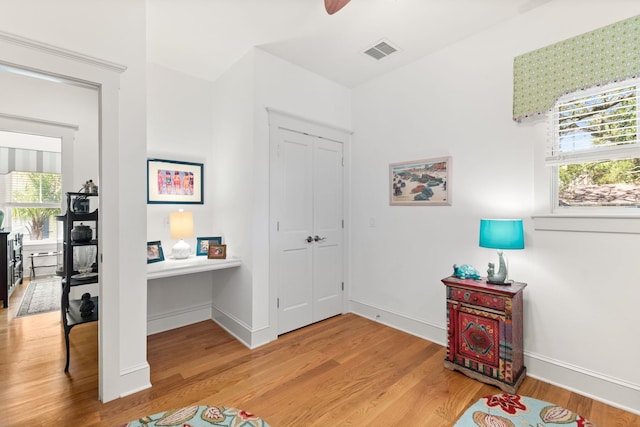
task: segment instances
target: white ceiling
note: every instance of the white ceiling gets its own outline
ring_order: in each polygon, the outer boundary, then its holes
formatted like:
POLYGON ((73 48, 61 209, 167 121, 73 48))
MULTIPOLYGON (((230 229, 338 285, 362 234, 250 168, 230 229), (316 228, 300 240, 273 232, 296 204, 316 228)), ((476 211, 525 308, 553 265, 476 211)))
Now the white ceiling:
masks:
POLYGON ((186 74, 213 81, 253 47, 257 47, 347 87, 354 87, 380 75, 409 63, 551 0, 353 0, 334 15, 328 15, 324 8, 324 0, 147 0, 148 61, 186 74), (399 49, 395 54, 377 61, 362 53, 383 38, 399 49))

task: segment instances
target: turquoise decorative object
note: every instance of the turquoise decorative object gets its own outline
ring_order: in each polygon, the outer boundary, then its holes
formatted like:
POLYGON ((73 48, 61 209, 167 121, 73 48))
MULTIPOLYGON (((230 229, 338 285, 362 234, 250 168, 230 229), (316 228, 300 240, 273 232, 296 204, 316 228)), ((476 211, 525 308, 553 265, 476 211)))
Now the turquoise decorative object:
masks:
POLYGON ((468 264, 464 264, 459 266, 456 264, 453 265, 454 272, 454 276, 463 279, 467 279, 467 278, 476 280, 480 280, 481 277, 477 270, 472 266, 468 264))

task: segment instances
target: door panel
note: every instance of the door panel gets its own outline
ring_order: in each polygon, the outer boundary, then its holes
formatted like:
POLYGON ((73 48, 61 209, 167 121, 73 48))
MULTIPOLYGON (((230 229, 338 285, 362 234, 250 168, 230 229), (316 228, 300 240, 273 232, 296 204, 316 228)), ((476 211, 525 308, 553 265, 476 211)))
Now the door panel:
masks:
POLYGON ((312 234, 313 218, 312 176, 311 171, 313 141, 310 136, 282 129, 279 129, 278 136, 280 140, 278 149, 277 164, 272 166, 277 167, 280 189, 279 229, 278 236, 280 241, 278 258, 279 282, 278 287, 279 309, 278 314, 279 334, 312 323, 312 279, 313 245, 305 240, 312 234))
POLYGON ((314 285, 313 289, 314 309, 313 321, 316 322, 334 316, 343 312, 342 273, 342 250, 341 245, 331 244, 324 244, 315 248, 314 255, 314 285))
POLYGON ((343 309, 343 292, 342 288, 343 278, 343 205, 342 144, 334 141, 316 138, 315 142, 314 159, 314 234, 321 238, 316 244, 313 261, 314 271, 314 322, 342 313, 343 309))
POLYGON ((272 247, 274 257, 273 264, 273 275, 278 295, 278 334, 282 334, 343 312, 343 188, 342 143, 281 128, 271 131, 275 137, 271 165, 273 215, 277 217, 277 229, 272 247))
POLYGON ((286 274, 282 276, 281 291, 279 294, 280 304, 280 311, 279 322, 286 328, 290 330, 296 329, 302 326, 312 323, 312 288, 309 280, 309 276, 311 269, 309 258, 310 249, 303 248, 283 251, 281 259, 287 269, 286 274))

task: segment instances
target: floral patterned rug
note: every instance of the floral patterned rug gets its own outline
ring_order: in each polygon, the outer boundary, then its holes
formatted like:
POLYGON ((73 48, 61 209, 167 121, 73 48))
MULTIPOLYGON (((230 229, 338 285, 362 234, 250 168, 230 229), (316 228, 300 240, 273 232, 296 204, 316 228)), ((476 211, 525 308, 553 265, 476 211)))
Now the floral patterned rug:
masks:
POLYGON ((527 426, 542 427, 546 426, 581 427, 597 427, 596 425, 563 407, 550 403, 524 396, 504 393, 483 397, 467 409, 454 426, 455 427, 514 427, 527 426))
POLYGON ((150 427, 159 426, 202 427, 224 426, 225 427, 270 427, 265 421, 250 413, 238 409, 220 406, 191 406, 142 417, 121 427, 150 427))

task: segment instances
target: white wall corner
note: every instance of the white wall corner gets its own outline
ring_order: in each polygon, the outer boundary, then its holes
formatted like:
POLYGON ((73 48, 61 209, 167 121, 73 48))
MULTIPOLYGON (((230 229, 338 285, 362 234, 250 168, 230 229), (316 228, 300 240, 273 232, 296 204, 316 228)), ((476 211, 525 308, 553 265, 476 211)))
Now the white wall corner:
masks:
POLYGON ((248 325, 225 311, 221 307, 212 306, 211 315, 212 320, 243 344, 250 349, 254 349, 271 341, 277 339, 272 330, 269 326, 254 330, 248 325))

